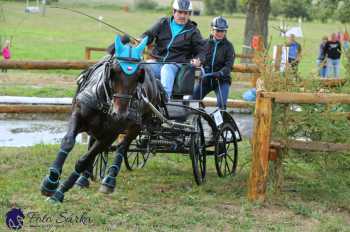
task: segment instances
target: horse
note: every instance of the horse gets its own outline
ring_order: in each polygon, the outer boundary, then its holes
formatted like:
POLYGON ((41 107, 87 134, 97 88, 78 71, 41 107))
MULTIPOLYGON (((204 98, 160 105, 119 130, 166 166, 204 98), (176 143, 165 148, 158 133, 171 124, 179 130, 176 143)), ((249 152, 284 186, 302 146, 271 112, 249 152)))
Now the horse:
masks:
MULTIPOLYGON (((146 125, 150 123, 154 123, 153 118, 154 113, 146 103, 142 99, 142 97, 138 97, 139 101, 137 107, 137 112, 141 114, 141 123, 137 121, 134 121, 128 124, 125 131, 126 131, 125 135, 122 140, 118 143, 116 148, 115 157, 112 164, 107 171, 107 175, 103 179, 99 191, 102 193, 109 194, 114 192, 116 183, 116 178, 119 173, 124 158, 132 141, 141 133, 142 126, 146 125)), ((145 73, 144 80, 137 88, 137 93, 142 94, 147 98, 150 103, 160 110, 161 107, 165 114, 167 114, 167 110, 165 104, 168 100, 167 95, 160 81, 154 77, 153 73, 149 68, 145 67, 145 73)), ((76 184, 78 187, 85 188, 89 187, 89 178, 91 177, 94 164, 90 163, 90 167, 83 173, 77 181, 76 184)), ((94 139, 92 138, 89 142, 89 144, 92 144, 94 139)))
POLYGON ((136 47, 129 44, 123 44, 121 36, 116 36, 115 41, 115 55, 103 60, 95 65, 87 71, 82 73, 77 90, 72 102, 72 112, 69 121, 68 130, 61 143, 60 149, 56 156, 56 158, 49 169, 49 175, 45 176, 41 185, 41 191, 42 195, 49 196, 52 201, 57 202, 63 202, 65 193, 71 188, 79 177, 86 169, 92 165, 96 155, 104 150, 114 142, 119 134, 135 121, 135 113, 130 106, 134 98, 137 85, 143 82, 145 77, 145 70, 139 63, 141 60, 143 52, 147 44, 148 38, 147 36, 136 47), (75 169, 68 178, 67 180, 60 184, 60 178, 65 161, 75 144, 76 136, 82 132, 87 132, 94 140, 87 152, 76 162, 75 169))

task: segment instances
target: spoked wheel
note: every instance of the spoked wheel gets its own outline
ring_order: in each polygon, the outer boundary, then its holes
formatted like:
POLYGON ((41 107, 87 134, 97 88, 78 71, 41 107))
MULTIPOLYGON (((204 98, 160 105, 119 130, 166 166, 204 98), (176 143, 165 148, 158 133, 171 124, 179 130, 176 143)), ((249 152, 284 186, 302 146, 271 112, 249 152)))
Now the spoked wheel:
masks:
POLYGON ((103 179, 107 171, 108 163, 108 152, 101 152, 103 153, 99 153, 96 157, 93 166, 93 172, 91 178, 94 181, 98 180, 98 177, 101 181, 103 179))
POLYGON ((234 129, 229 122, 224 122, 224 123, 219 131, 215 147, 215 164, 218 176, 223 177, 231 175, 234 175, 237 167, 238 150, 236 138, 234 129))
POLYGON ((205 142, 204 133, 200 115, 193 118, 193 126, 194 126, 197 133, 193 134, 191 137, 190 157, 191 157, 193 172, 194 177, 197 184, 200 185, 205 181, 206 171, 206 161, 205 142))
POLYGON ((124 161, 127 169, 130 171, 137 169, 143 168, 145 166, 150 154, 149 150, 148 152, 149 142, 150 141, 148 136, 139 136, 130 144, 129 149, 124 155, 124 161), (146 151, 134 151, 137 150, 141 150, 139 149, 143 149, 146 151))

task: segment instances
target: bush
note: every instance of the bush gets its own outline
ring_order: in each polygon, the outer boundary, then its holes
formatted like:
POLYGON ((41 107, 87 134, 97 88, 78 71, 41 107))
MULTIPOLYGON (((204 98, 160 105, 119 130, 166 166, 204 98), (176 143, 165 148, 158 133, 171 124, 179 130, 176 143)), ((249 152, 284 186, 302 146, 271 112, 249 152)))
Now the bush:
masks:
POLYGON ((237 0, 204 0, 206 14, 211 15, 221 15, 225 12, 231 14, 237 11, 237 0))
POLYGON ((337 19, 342 23, 349 23, 350 21, 350 1, 343 1, 339 3, 337 13, 337 19))
POLYGON ((136 8, 146 10, 153 10, 157 8, 158 7, 158 3, 152 0, 138 0, 136 4, 136 8))

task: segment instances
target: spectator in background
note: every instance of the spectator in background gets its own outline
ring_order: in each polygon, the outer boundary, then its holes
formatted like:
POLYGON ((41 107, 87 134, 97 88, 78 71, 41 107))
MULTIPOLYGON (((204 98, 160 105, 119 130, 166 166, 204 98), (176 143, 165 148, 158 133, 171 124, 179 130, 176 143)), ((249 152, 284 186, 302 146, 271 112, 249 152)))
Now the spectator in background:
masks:
POLYGON ((288 48, 289 46, 288 58, 288 62, 292 68, 293 73, 297 76, 298 68, 299 63, 301 58, 301 45, 295 40, 295 36, 296 35, 292 34, 288 37, 288 41, 286 45, 288 48))
POLYGON ((327 77, 331 77, 333 74, 334 78, 339 78, 340 72, 340 61, 342 49, 341 44, 337 39, 337 34, 333 33, 331 36, 330 40, 325 44, 324 48, 324 52, 325 56, 327 59, 327 77))
MULTIPOLYGON (((2 51, 2 55, 4 60, 9 60, 11 58, 10 47, 10 41, 8 40, 6 40, 3 46, 2 51)), ((7 72, 7 69, 4 69, 3 67, 2 72, 7 72)))
POLYGON ((325 35, 322 39, 322 41, 319 48, 319 53, 317 61, 318 68, 319 70, 319 74, 321 78, 326 78, 327 76, 327 61, 325 57, 324 48, 328 40, 328 37, 326 36, 325 35))
POLYGON ((349 34, 347 30, 345 30, 345 32, 343 34, 343 39, 342 37, 343 41, 343 47, 345 51, 349 49, 350 45, 350 38, 349 34))

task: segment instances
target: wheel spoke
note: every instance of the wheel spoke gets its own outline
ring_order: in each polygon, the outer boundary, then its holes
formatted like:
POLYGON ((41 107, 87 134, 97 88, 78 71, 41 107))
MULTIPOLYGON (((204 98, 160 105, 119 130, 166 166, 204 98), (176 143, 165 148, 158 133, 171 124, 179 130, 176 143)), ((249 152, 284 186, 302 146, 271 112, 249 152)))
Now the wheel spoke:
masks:
POLYGON ((137 165, 136 167, 139 167, 139 154, 138 152, 136 156, 137 162, 136 161, 137 165))
POLYGON ((227 155, 229 159, 233 162, 234 162, 234 161, 230 155, 227 155))
MULTIPOLYGON (((134 167, 135 163, 137 159, 136 157, 138 156, 135 157, 133 159, 133 163, 132 161, 131 167, 134 167)), ((132 154, 134 154, 133 152, 132 154)))
MULTIPOLYGON (((228 168, 228 174, 231 174, 232 173, 232 169, 230 168, 231 165, 230 165, 230 162, 228 162, 227 158, 226 158, 227 168, 228 168)), ((227 156, 226 156, 227 157, 227 156)), ((228 157, 229 157, 229 156, 228 157)))
POLYGON ((227 174, 227 170, 229 172, 230 171, 227 160, 227 156, 225 156, 225 177, 227 174))

